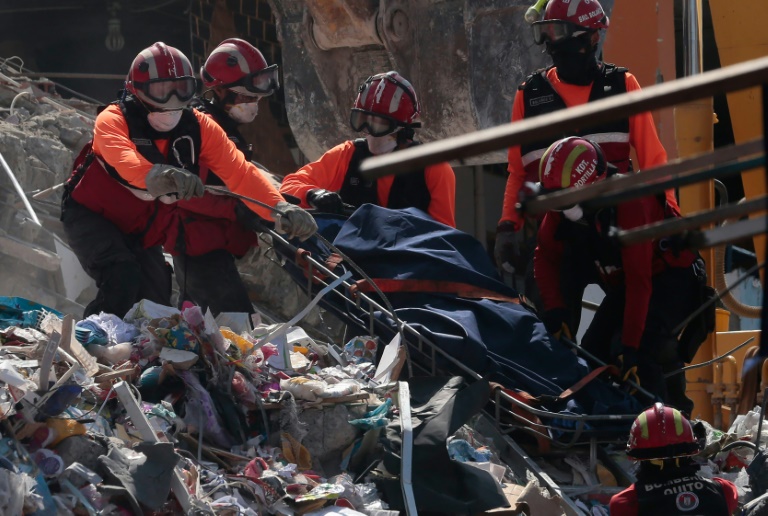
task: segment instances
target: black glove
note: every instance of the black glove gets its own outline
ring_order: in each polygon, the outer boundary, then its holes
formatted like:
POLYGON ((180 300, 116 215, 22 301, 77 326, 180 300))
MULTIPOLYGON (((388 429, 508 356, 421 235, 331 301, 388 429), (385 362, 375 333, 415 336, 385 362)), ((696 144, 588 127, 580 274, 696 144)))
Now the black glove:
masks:
POLYGON ((573 341, 573 337, 567 322, 569 314, 568 310, 564 308, 556 308, 543 313, 542 320, 548 332, 555 336, 558 340, 562 335, 572 341, 573 341))
MULTIPOLYGON (((520 239, 516 237, 515 233, 517 229, 515 223, 508 221, 503 221, 498 225, 496 233, 494 251, 494 256, 497 266, 501 272, 505 272, 510 274, 514 274, 516 269, 515 264, 518 260, 518 246, 517 241, 520 239)), ((520 271, 521 275, 525 271, 520 271)))
POLYGON ((311 189, 306 194, 307 203, 314 208, 322 212, 343 215, 343 203, 341 197, 338 193, 322 189, 311 189))
POLYGON ((623 382, 632 381, 640 387, 640 381, 637 374, 638 358, 638 350, 635 348, 627 346, 623 346, 622 350, 622 354, 617 357, 617 365, 620 370, 620 381, 623 382))

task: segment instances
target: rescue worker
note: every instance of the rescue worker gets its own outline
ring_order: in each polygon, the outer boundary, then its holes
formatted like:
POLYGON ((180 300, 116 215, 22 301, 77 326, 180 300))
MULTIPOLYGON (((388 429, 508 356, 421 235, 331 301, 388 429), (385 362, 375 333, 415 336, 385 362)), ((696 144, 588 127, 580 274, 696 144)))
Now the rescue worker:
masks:
MULTIPOLYGON (((677 337, 672 331, 700 305, 699 284, 706 279, 703 263, 692 251, 675 248, 670 239, 653 240, 621 248, 609 234, 611 228, 628 229, 680 216, 676 205, 670 205, 663 194, 625 201, 615 206, 594 211, 584 211, 577 205, 562 211, 549 211, 544 216, 538 234, 534 258, 534 271, 544 310, 542 320, 550 333, 572 336, 574 305, 580 305, 586 284, 597 283, 606 294, 581 342, 583 348, 606 363, 616 363, 621 369, 621 380, 636 379, 648 391, 688 414, 693 410, 693 403, 685 396, 685 374, 676 374, 665 380, 664 374, 683 367, 682 353, 677 337)), ((539 170, 542 192, 585 186, 602 180, 618 169, 608 163, 599 145, 579 137, 569 137, 553 143, 542 156, 539 170)))
POLYGON ((709 479, 698 474, 699 468, 690 457, 699 452, 699 446, 690 423, 678 410, 656 403, 637 417, 631 428, 626 451, 628 456, 640 462, 636 482, 611 498, 609 508, 610 516, 636 516, 642 514, 677 515, 691 514, 713 516, 733 516, 738 509, 738 494, 736 486, 730 481, 716 477, 709 479))
MULTIPOLYGON (((214 315, 224 312, 254 313, 254 309, 234 259, 240 258, 258 243, 258 234, 254 231, 262 221, 238 199, 207 191, 201 198, 180 201, 164 247, 172 256, 180 293, 179 304, 188 299, 205 309, 209 307, 214 315)), ((252 122, 256 117, 260 100, 273 94, 279 86, 277 65, 269 66, 261 52, 243 39, 230 38, 223 41, 211 52, 200 71, 203 84, 207 90, 203 97, 193 99, 191 105, 208 116, 220 126, 249 163, 252 157, 252 145, 247 142, 239 131, 239 125, 252 122)), ((224 181, 215 172, 201 165, 199 175, 204 185, 225 186, 224 181)))
POLYGON ((329 150, 316 161, 308 164, 284 178, 279 192, 299 198, 302 207, 311 207, 323 212, 343 214, 344 204, 358 207, 366 202, 394 209, 417 207, 439 222, 455 228, 455 175, 448 162, 429 166, 422 170, 395 176, 387 176, 373 181, 365 179, 359 174, 359 166, 362 160, 373 155, 380 155, 410 147, 419 143, 414 140, 414 129, 419 127, 420 105, 413 86, 396 71, 370 76, 361 86, 350 115, 350 125, 354 131, 365 133, 365 138, 345 142, 329 150))
POLYGON ((93 141, 86 146, 75 161, 73 173, 66 185, 62 201, 62 219, 67 240, 87 273, 94 278, 98 287, 97 297, 86 308, 84 316, 101 312, 124 316, 134 303, 144 298, 166 305, 171 305, 171 274, 160 249, 176 209, 175 200, 202 196, 205 189, 198 175, 201 167, 215 169, 226 185, 236 192, 258 199, 280 210, 280 215, 255 204, 247 206, 264 218, 274 217, 277 229, 300 238, 307 238, 317 229, 314 219, 299 207, 288 204, 255 167, 244 159, 220 127, 208 117, 187 106, 196 93, 197 82, 188 59, 176 48, 158 42, 138 53, 131 65, 122 97, 101 111, 96 120, 93 141))
MULTIPOLYGON (((635 77, 625 69, 598 59, 599 30, 608 28, 609 20, 598 0, 550 0, 541 20, 533 23, 533 40, 538 45, 543 45, 552 60, 552 66, 530 74, 519 87, 513 103, 511 122, 521 120, 631 91, 639 90, 640 86, 635 77)), ((511 148, 508 152, 508 173, 502 212, 497 228, 494 252, 496 263, 507 283, 521 291, 538 307, 540 303, 531 272, 531 258, 535 244, 538 221, 527 219, 515 208, 525 182, 536 182, 540 158, 546 149, 557 137, 511 148)), ((590 138, 602 146, 608 161, 617 167, 621 173, 631 171, 630 146, 635 149, 641 171, 666 163, 666 153, 657 135, 651 113, 643 113, 621 120, 585 128, 575 134, 590 138)), ((667 194, 670 205, 678 205, 672 190, 667 194)))

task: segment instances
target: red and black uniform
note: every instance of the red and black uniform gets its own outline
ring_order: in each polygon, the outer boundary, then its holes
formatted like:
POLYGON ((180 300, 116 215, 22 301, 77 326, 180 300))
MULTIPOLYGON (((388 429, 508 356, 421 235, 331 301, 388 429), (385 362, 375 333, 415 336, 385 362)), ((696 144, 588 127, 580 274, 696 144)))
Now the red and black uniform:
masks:
MULTIPOLYGON (((682 367, 677 338, 671 331, 698 307, 698 276, 694 265, 698 257, 688 250, 676 251, 667 239, 621 247, 607 234, 610 228, 630 229, 680 215, 677 207, 666 204, 661 196, 641 198, 585 215, 583 219, 575 222, 567 220, 561 212, 547 212, 539 230, 534 259, 535 276, 545 313, 564 308, 573 317, 577 314, 576 303, 580 306, 584 288, 591 283, 598 283, 607 294, 582 340, 582 346, 605 362, 613 362, 620 351, 611 346, 626 346, 640 350, 638 368, 641 385, 689 414, 693 404, 685 396, 685 375, 676 375, 664 382, 662 373, 682 367)), ((574 321, 565 321, 571 328, 576 327, 574 321)))
POLYGON ((709 479, 698 476, 694 471, 688 471, 671 477, 667 476, 657 475, 644 481, 640 480, 628 488, 612 497, 609 508, 611 516, 672 515, 711 516, 732 516, 738 509, 738 494, 734 484, 726 480, 718 478, 709 479))
MULTIPOLYGON (((273 205, 283 200, 274 187, 229 142, 222 129, 206 116, 194 110, 185 109, 178 125, 171 131, 159 133, 148 124, 146 109, 130 95, 123 100, 104 109, 96 119, 93 142, 78 157, 62 201, 62 219, 68 241, 87 273, 96 280, 99 291, 96 299, 87 306, 85 316, 102 311, 123 316, 133 304, 143 298, 169 305, 171 291, 169 267, 165 263, 160 245, 166 240, 168 228, 174 219, 177 207, 174 198, 166 196, 155 199, 146 191, 145 177, 153 164, 164 163, 184 168, 198 175, 203 168, 216 169, 224 183, 237 192, 273 205)), ((247 207, 265 219, 271 215, 268 209, 249 203, 247 207)))
MULTIPOLYGON (((237 199, 207 191, 202 197, 178 202, 176 216, 170 226, 164 248, 173 258, 180 294, 180 302, 189 299, 204 308, 210 308, 213 313, 230 312, 253 313, 253 306, 234 260, 243 256, 253 247, 258 245, 258 235, 253 229, 252 219, 259 219, 250 210, 239 208, 243 203, 237 199)), ((253 155, 252 145, 246 142, 238 128, 239 124, 232 120, 224 109, 207 100, 193 101, 193 106, 213 119, 226 133, 228 137, 248 161, 253 155)), ((224 186, 224 182, 214 171, 203 167, 199 175, 205 185, 224 186)))
POLYGON ((303 167, 296 172, 285 176, 279 191, 301 199, 301 207, 309 207, 306 198, 307 191, 319 188, 339 193, 343 201, 356 207, 368 203, 395 209, 415 207, 424 211, 437 221, 455 228, 455 175, 448 162, 432 165, 423 170, 395 176, 387 176, 373 181, 364 179, 359 172, 359 164, 364 158, 372 156, 368 149, 365 138, 352 141, 347 141, 329 150, 318 160, 303 167))
MULTIPOLYGON (((559 78, 556 68, 550 67, 530 75, 520 86, 514 101, 511 122, 516 121, 628 92, 637 91, 641 89, 635 77, 625 69, 609 63, 603 63, 599 77, 590 85, 577 85, 564 82, 559 78)), ((630 157, 630 146, 636 150, 640 171, 666 163, 667 156, 656 132, 652 116, 649 112, 631 116, 626 119, 576 131, 566 136, 582 136, 600 145, 608 162, 613 164, 622 172, 629 171, 630 157)), ((559 138, 554 136, 546 141, 537 142, 523 147, 515 146, 508 150, 508 177, 500 222, 511 221, 519 226, 523 220, 514 208, 519 199, 519 193, 525 181, 538 181, 538 170, 539 160, 548 146, 559 138)), ((671 189, 667 194, 667 202, 672 206, 678 206, 674 193, 671 189)))

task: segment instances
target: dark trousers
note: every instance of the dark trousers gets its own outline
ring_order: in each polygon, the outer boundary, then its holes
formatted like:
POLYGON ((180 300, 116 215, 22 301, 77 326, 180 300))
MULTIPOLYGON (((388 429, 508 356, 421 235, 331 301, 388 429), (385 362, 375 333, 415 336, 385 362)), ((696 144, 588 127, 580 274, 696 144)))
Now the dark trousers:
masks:
POLYGON ((146 249, 142 247, 139 236, 125 234, 106 218, 84 207, 72 199, 68 198, 62 219, 65 235, 69 244, 86 273, 95 280, 98 290, 96 298, 87 305, 83 317, 104 312, 123 317, 133 305, 143 298, 167 306, 171 305, 171 270, 165 259, 159 246, 146 249))
POLYGON ((236 266, 234 256, 225 250, 218 250, 198 256, 192 256, 184 255, 174 256, 174 269, 180 292, 179 300, 181 304, 185 300, 189 300, 200 306, 204 311, 209 308, 215 316, 222 312, 237 312, 253 314, 254 310, 245 285, 236 266))
MULTIPOLYGON (((638 355, 638 375, 641 386, 660 397, 664 402, 689 414, 693 411, 693 402, 685 395, 686 383, 684 373, 665 379, 664 374, 683 367, 684 363, 680 357, 677 336, 671 332, 697 308, 697 279, 692 267, 682 268, 671 268, 653 277, 653 290, 638 355)), ((582 340, 582 347, 605 362, 615 362, 617 355, 621 353, 621 339, 625 302, 625 289, 621 287, 608 290, 582 340)))

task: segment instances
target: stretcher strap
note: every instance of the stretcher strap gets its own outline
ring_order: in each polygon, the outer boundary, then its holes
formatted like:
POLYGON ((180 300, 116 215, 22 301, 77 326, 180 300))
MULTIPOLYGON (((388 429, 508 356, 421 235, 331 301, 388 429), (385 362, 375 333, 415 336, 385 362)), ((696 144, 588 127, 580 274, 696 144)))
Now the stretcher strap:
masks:
MULTIPOLYGON (((494 390, 499 389, 509 396, 526 405, 533 407, 541 404, 547 401, 561 401, 566 399, 573 395, 598 376, 604 372, 608 372, 615 375, 618 374, 618 369, 612 365, 607 365, 596 368, 576 383, 556 396, 542 396, 536 397, 524 391, 517 391, 503 387, 499 384, 492 384, 494 390)), ((546 453, 550 449, 550 444, 540 429, 545 426, 536 415, 520 407, 513 404, 508 409, 521 420, 528 423, 528 426, 534 431, 540 451, 546 453)), ((496 403, 500 402, 498 395, 496 395, 496 403)))
MULTIPOLYGON (((309 278, 309 270, 312 265, 308 258, 312 256, 311 252, 301 248, 296 249, 296 255, 295 259, 296 265, 302 269, 306 278, 309 278)), ((331 271, 334 271, 337 266, 344 261, 342 257, 335 253, 331 253, 326 260, 324 265, 331 271)), ((322 281, 327 279, 328 276, 315 267, 312 267, 313 275, 312 280, 313 284, 318 284, 322 281)))
MULTIPOLYGON (((520 303, 519 298, 507 296, 489 290, 465 283, 439 280, 407 279, 385 279, 380 278, 372 280, 381 291, 386 293, 399 292, 440 293, 450 294, 460 297, 474 299, 486 299, 503 302, 520 303)), ((374 292, 374 287, 364 280, 359 280, 353 287, 352 292, 374 292)))
MULTIPOLYGON (((538 416, 522 407, 512 403, 507 409, 514 415, 516 420, 524 423, 532 432, 536 439, 538 448, 541 453, 548 453, 551 449, 550 437, 546 433, 545 426, 538 416)), ((525 405, 531 405, 530 400, 530 395, 523 392, 519 393, 505 388, 501 385, 496 383, 490 383, 495 395, 495 403, 500 406, 501 400, 499 394, 502 391, 513 398, 525 405)))

